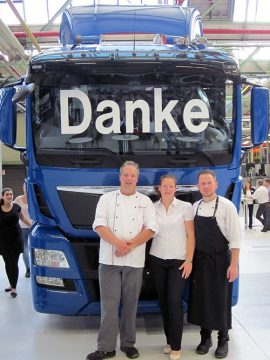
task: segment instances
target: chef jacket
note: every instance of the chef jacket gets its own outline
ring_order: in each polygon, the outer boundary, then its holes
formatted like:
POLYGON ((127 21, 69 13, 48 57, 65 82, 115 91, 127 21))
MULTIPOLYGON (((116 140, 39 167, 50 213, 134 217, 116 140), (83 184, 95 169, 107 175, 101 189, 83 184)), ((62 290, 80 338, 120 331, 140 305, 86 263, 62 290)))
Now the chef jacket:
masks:
MULTIPOLYGON (((140 233, 143 228, 152 230, 155 233, 159 232, 156 220, 156 215, 154 206, 151 200, 146 196, 138 192, 128 196, 121 193, 119 189, 105 194, 101 196, 97 205, 93 229, 99 226, 103 226, 108 227, 113 234, 118 238, 126 241, 130 240, 140 233)), ((100 243, 99 262, 103 264, 112 265, 137 267, 136 268, 144 267, 145 255, 145 244, 138 246, 131 252, 124 256, 116 256, 114 246, 101 238, 100 243)))

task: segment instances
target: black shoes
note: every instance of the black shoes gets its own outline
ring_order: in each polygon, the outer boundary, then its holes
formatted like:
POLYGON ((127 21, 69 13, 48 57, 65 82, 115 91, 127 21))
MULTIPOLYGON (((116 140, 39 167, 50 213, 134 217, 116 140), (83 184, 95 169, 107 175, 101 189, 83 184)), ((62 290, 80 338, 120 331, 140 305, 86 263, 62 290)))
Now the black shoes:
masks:
POLYGON ((202 337, 200 344, 197 346, 196 351, 198 354, 203 355, 208 353, 211 346, 213 345, 211 336, 209 337, 202 337))
POLYGON ((218 344, 217 348, 215 352, 215 357, 219 359, 223 359, 223 358, 227 357, 228 353, 228 340, 224 338, 222 338, 218 340, 218 344))
MULTIPOLYGON (((112 358, 116 356, 116 352, 115 350, 110 352, 107 352, 98 350, 94 352, 87 355, 86 360, 100 360, 112 358)), ((137 358, 139 357, 139 353, 137 349, 134 347, 120 347, 120 350, 125 353, 128 358, 133 359, 137 358)))
POLYGON ((267 232, 269 230, 263 229, 262 228, 261 232, 267 232))
POLYGON ((27 269, 25 275, 26 278, 30 278, 30 269, 27 269))
POLYGON ((120 347, 120 350, 125 353, 128 358, 133 359, 137 358, 139 357, 139 353, 137 349, 134 347, 120 347))
POLYGON ((100 351, 98 350, 94 352, 87 355, 86 359, 89 360, 99 360, 111 358, 115 357, 116 353, 116 351, 115 350, 110 352, 100 351))
POLYGON ((13 292, 11 288, 7 288, 6 287, 5 292, 10 292, 10 294, 12 298, 16 298, 17 296, 16 290, 15 292, 13 289, 13 292))
MULTIPOLYGON (((215 352, 215 357, 219 359, 222 359, 228 356, 228 342, 229 340, 228 331, 218 331, 218 345, 215 352)), ((208 353, 211 346, 213 345, 212 341, 211 332, 213 331, 205 329, 201 329, 200 333, 201 335, 201 341, 196 350, 197 353, 203 355, 208 353)))

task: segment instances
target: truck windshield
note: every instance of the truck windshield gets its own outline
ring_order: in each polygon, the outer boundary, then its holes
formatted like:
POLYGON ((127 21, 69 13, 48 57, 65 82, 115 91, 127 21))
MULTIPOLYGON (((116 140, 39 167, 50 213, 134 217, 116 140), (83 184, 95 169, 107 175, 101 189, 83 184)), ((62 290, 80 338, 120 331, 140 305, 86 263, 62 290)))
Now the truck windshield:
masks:
POLYGON ((211 159, 215 165, 229 163, 231 158, 235 128, 233 92, 233 82, 222 73, 190 69, 174 66, 173 71, 168 67, 166 72, 159 68, 152 68, 148 65, 146 69, 142 64, 139 72, 131 68, 111 67, 110 71, 97 68, 90 69, 83 66, 64 69, 59 67, 58 71, 49 71, 45 74, 32 75, 36 88, 32 97, 32 116, 33 132, 37 161, 43 164, 61 166, 72 166, 72 158, 84 155, 95 156, 106 155, 113 158, 140 160, 140 165, 151 160, 154 166, 164 166, 163 159, 169 156, 185 156, 186 162, 198 154, 196 167, 211 159), (200 158, 204 159, 200 164, 200 158))

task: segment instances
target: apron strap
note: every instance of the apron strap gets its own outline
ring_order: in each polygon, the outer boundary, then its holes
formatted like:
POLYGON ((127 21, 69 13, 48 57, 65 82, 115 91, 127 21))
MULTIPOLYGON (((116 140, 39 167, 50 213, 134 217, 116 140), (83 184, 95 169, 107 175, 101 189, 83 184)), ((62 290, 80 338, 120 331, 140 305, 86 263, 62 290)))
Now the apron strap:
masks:
MULTIPOLYGON (((218 195, 216 198, 215 206, 214 211, 214 212, 212 217, 215 218, 215 215, 218 207, 219 197, 218 195)), ((195 216, 198 215, 199 206, 200 206, 203 201, 203 199, 201 199, 198 205, 195 216)))
POLYGON ((215 215, 218 207, 219 197, 218 195, 216 198, 216 199, 214 211, 213 218, 215 218, 215 215))
POLYGON ((198 214, 199 207, 203 201, 203 199, 201 199, 198 205, 195 216, 199 215, 198 214))

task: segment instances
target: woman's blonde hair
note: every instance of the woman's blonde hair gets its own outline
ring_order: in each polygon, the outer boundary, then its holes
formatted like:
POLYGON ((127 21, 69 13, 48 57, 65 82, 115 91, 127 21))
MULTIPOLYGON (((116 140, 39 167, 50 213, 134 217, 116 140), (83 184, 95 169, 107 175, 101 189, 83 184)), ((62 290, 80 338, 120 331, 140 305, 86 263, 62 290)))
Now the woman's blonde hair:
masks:
POLYGON ((177 180, 175 176, 170 174, 166 174, 161 176, 159 181, 159 185, 161 185, 162 181, 165 179, 170 179, 174 181, 175 185, 177 184, 177 180))

